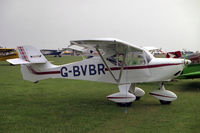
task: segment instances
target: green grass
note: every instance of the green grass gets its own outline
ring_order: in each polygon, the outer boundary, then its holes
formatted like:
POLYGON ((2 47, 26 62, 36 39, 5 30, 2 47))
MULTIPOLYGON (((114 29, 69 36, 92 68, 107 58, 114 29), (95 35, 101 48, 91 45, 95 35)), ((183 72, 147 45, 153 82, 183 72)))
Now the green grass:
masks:
MULTIPOLYGON (((178 95, 178 99, 170 105, 160 105, 159 101, 148 94, 151 90, 158 88, 158 83, 138 84, 137 86, 145 90, 146 94, 141 100, 133 103, 131 107, 119 107, 114 103, 106 100, 106 96, 118 91, 117 86, 113 84, 102 83, 86 81, 54 79, 43 80, 36 84, 22 80, 19 66, 11 66, 6 62, 0 62, 0 133, 95 133, 147 133, 145 132, 152 133, 196 133, 200 131, 200 79, 190 80, 179 80, 176 82, 167 83, 165 87, 178 95)), ((68 62, 77 61, 81 59, 81 57, 74 57, 67 56, 59 58, 49 57, 47 58, 55 64, 62 64, 68 62)))

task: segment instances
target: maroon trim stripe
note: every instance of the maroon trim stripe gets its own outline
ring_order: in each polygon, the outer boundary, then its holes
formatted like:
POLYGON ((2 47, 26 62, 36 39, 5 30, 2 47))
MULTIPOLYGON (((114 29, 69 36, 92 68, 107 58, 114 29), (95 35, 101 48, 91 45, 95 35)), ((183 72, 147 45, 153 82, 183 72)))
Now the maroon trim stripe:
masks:
MULTIPOLYGON (((140 69, 154 68, 158 67, 171 66, 183 64, 184 63, 175 63, 173 64, 160 64, 152 65, 138 66, 134 66, 124 67, 123 71, 124 70, 127 70, 140 69)), ((112 67, 109 69, 113 71, 117 70, 121 70, 121 67, 112 67)), ((108 71, 108 68, 105 68, 105 71, 108 71)))
POLYGON ((19 46, 21 47, 18 47, 18 49, 22 57, 22 59, 24 59, 26 61, 30 62, 23 47, 19 46))
POLYGON ((134 97, 107 97, 107 99, 125 99, 132 98, 134 97))
POLYGON ((60 74, 62 72, 58 71, 53 71, 39 72, 35 71, 32 67, 26 67, 34 74, 39 75, 52 74, 60 74))
POLYGON ((152 93, 150 92, 149 94, 151 95, 164 97, 169 98, 175 98, 177 97, 172 97, 163 95, 152 93))

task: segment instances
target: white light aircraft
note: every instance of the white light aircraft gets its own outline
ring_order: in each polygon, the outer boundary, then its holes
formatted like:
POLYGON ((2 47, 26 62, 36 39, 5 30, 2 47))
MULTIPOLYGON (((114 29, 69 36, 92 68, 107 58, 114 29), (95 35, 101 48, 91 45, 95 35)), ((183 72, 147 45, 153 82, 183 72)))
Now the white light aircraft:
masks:
POLYGON ((140 88, 136 87, 136 83, 153 82, 160 82, 160 86, 159 90, 154 90, 149 94, 161 101, 161 104, 169 104, 173 101, 177 99, 176 94, 170 91, 165 89, 164 84, 165 81, 169 81, 174 78, 178 77, 181 73, 185 65, 190 63, 190 60, 167 58, 156 58, 143 48, 137 46, 117 39, 108 38, 104 39, 80 40, 71 41, 71 45, 75 45, 83 47, 87 49, 94 49, 98 52, 99 56, 68 64, 62 65, 57 66, 52 64, 42 55, 40 51, 35 48, 31 46, 19 46, 18 48, 19 58, 6 60, 13 64, 21 64, 21 70, 24 80, 35 82, 46 79, 51 78, 62 78, 67 79, 86 80, 102 82, 113 83, 118 85, 119 92, 106 96, 108 100, 115 102, 120 105, 130 106, 132 102, 138 99, 146 93, 140 88))

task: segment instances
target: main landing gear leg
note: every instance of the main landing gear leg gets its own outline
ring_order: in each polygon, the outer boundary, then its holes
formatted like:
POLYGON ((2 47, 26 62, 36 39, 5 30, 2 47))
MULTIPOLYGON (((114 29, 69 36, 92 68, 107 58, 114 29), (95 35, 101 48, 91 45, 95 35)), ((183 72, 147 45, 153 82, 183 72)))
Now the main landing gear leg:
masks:
POLYGON ((123 106, 131 106, 132 102, 135 101, 136 97, 135 95, 129 92, 129 91, 131 84, 123 84, 118 86, 120 92, 112 94, 108 96, 107 97, 108 100, 112 101, 117 103, 117 105, 125 107, 123 106))
POLYGON ((135 84, 123 84, 118 86, 120 92, 112 94, 112 95, 107 96, 108 101, 109 100, 117 103, 117 105, 124 107, 124 106, 126 107, 131 106, 132 102, 136 100, 139 100, 141 96, 142 96, 146 93, 143 90, 137 87, 135 87, 135 84))
POLYGON ((149 93, 151 95, 160 101, 161 104, 165 105, 169 104, 173 101, 177 99, 177 98, 176 94, 171 91, 165 89, 164 84, 164 82, 162 82, 161 81, 159 90, 155 90, 149 93))

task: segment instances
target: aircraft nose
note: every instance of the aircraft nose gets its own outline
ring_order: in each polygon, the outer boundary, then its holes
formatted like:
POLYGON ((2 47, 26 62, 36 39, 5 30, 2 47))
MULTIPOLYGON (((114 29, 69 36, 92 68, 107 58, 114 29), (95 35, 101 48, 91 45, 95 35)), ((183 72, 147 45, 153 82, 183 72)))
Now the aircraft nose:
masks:
POLYGON ((184 62, 185 65, 191 64, 191 61, 187 59, 185 59, 184 62))

